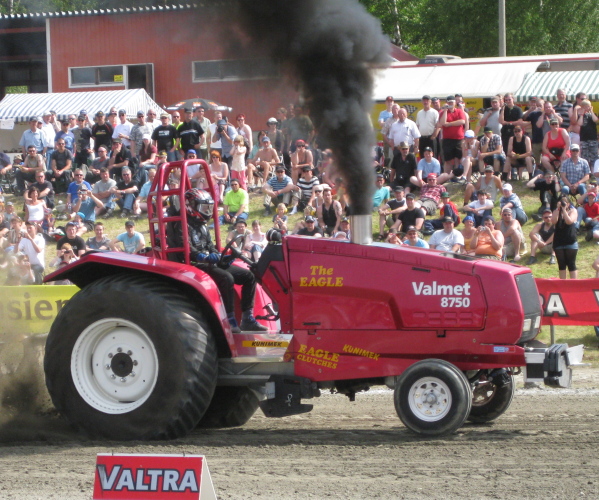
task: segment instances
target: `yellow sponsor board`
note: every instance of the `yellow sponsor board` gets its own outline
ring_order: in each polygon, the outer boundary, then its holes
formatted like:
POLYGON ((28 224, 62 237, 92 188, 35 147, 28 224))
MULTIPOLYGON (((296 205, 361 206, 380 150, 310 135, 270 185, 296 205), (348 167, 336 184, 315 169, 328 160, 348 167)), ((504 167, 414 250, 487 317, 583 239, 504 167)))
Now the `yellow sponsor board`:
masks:
POLYGON ((242 342, 242 347, 253 347, 257 348, 261 347, 272 348, 276 347, 285 348, 289 346, 289 342, 285 341, 269 341, 259 340, 261 341, 253 340, 246 340, 242 342))
POLYGON ((12 334, 16 333, 25 335, 47 333, 58 313, 79 288, 73 285, 54 286, 38 285, 26 286, 0 287, 0 335, 12 334))

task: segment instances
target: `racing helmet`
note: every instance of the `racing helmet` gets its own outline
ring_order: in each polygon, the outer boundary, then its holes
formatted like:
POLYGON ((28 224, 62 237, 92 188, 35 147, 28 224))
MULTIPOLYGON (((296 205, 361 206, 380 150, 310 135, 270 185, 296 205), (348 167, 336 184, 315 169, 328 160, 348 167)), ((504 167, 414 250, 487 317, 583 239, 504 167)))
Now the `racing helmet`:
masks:
POLYGON ((211 196, 207 191, 196 188, 188 190, 185 194, 185 202, 187 214, 192 217, 204 222, 208 222, 212 218, 213 212, 214 202, 211 196))

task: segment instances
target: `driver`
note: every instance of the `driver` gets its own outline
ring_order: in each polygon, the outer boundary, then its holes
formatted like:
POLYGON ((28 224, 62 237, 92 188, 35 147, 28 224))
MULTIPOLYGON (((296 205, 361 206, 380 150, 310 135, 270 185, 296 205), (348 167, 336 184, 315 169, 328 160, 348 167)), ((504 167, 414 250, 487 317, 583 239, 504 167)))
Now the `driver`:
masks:
POLYGON ((253 315, 253 311, 256 283, 255 275, 249 270, 230 265, 234 259, 235 255, 225 256, 221 260, 221 254, 213 244, 207 225, 213 214, 214 201, 208 192, 194 187, 185 193, 185 203, 188 216, 188 232, 190 248, 190 258, 194 265, 209 275, 215 282, 222 296, 229 323, 234 334, 242 331, 266 331, 268 328, 258 323, 253 315), (234 312, 233 290, 234 284, 242 285, 241 298, 242 319, 240 328, 237 323, 234 312))

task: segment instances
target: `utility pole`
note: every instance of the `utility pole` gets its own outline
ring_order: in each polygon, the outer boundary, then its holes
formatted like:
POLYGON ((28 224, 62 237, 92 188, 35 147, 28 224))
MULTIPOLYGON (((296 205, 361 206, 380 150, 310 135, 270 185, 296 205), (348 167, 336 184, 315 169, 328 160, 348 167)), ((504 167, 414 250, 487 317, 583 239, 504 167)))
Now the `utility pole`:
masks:
POLYGON ((498 17, 499 21, 499 57, 506 57, 506 31, 505 14, 505 0, 498 0, 499 8, 499 13, 498 17))

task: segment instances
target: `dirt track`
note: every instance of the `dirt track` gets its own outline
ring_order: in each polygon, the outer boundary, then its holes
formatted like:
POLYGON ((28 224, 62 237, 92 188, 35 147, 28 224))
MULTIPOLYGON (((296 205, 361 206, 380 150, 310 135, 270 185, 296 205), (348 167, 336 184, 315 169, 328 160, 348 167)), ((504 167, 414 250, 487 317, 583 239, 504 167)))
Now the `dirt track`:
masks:
POLYGON ((467 425, 450 438, 428 440, 416 438, 404 428, 395 413, 391 391, 379 390, 357 396, 356 403, 350 403, 341 395, 326 395, 314 401, 315 408, 311 413, 280 420, 265 419, 259 411, 244 428, 225 431, 203 431, 176 442, 132 444, 90 442, 73 435, 58 418, 22 419, 0 430, 0 499, 91 499, 96 454, 109 452, 128 453, 186 453, 206 455, 219 499, 280 498, 329 498, 334 499, 411 498, 525 498, 544 499, 599 498, 599 370, 579 369, 575 374, 575 384, 572 390, 518 389, 512 408, 494 424, 482 426, 467 425))

